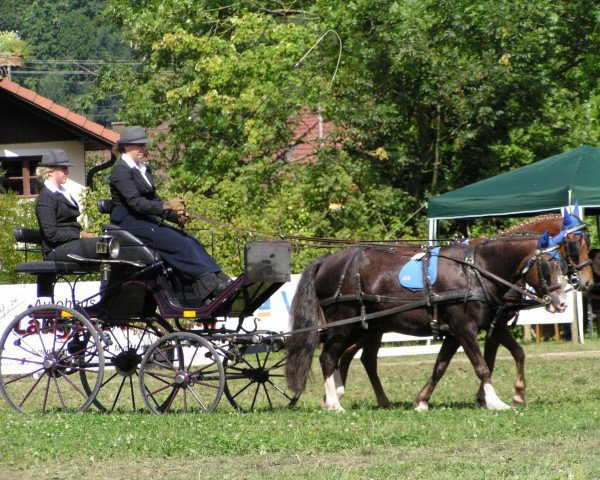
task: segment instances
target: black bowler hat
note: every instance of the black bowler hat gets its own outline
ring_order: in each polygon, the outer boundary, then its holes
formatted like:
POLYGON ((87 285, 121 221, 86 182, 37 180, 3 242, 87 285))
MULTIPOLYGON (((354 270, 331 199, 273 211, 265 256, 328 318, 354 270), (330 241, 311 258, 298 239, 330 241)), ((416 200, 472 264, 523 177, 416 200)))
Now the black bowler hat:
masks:
POLYGON ((47 152, 43 154, 42 159, 40 166, 51 167, 73 167, 68 158, 64 150, 60 149, 52 149, 47 152))
POLYGON ((136 144, 148 144, 148 139, 144 128, 140 126, 130 126, 132 127, 127 127, 122 130, 118 142, 119 145, 136 144))

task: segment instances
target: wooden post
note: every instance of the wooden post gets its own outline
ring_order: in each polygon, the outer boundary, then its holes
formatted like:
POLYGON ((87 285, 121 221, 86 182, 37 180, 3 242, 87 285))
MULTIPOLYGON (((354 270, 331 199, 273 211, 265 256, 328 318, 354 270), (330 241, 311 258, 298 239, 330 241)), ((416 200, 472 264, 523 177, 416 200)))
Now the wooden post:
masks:
POLYGON ((531 325, 527 324, 522 327, 524 328, 523 333, 524 341, 528 342, 531 341, 532 337, 532 332, 531 325))

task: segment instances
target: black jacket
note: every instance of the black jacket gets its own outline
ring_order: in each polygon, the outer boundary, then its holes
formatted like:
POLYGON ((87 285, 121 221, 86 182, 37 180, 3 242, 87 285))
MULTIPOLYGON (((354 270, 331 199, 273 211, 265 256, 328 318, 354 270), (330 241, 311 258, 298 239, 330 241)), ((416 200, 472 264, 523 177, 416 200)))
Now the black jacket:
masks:
MULTIPOLYGON (((157 194, 154 185, 151 172, 147 167, 146 174, 150 180, 151 186, 144 179, 141 172, 136 168, 131 168, 124 160, 120 160, 115 166, 110 176, 110 188, 112 201, 114 206, 111 215, 111 222, 120 223, 126 215, 131 215, 139 219, 144 219, 152 221, 157 221, 157 216, 161 216, 163 212, 164 203, 157 194)), ((175 212, 169 212, 167 219, 176 223, 177 220, 175 212)))
POLYGON ((54 248, 58 246, 80 238, 80 233, 82 228, 77 219, 80 214, 78 206, 72 204, 59 192, 54 193, 44 186, 40 192, 36 200, 36 214, 42 237, 42 250, 45 255, 54 248))

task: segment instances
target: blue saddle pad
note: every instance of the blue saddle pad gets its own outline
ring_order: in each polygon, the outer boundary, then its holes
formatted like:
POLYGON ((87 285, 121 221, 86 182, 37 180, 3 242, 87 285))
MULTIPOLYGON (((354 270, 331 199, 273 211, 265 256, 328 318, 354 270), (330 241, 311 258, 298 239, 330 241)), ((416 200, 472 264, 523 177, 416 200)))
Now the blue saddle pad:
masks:
MULTIPOLYGON (((422 259, 427 253, 423 252, 412 257, 410 261, 403 266, 399 274, 399 282, 403 287, 415 290, 424 289, 424 286, 422 259)), ((434 286, 437 276, 438 254, 441 247, 437 247, 431 250, 428 266, 428 275, 430 280, 430 284, 434 286)))

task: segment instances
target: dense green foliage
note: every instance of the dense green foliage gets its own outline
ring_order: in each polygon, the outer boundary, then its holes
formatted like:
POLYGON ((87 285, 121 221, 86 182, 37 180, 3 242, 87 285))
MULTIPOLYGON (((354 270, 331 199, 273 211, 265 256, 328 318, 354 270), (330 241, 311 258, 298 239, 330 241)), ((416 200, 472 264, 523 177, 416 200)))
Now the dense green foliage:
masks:
POLYGON ((100 84, 104 92, 123 92, 126 102, 125 119, 151 126, 168 121, 171 129, 173 191, 196 193, 208 200, 187 199, 209 216, 270 231, 342 237, 398 238, 424 235, 424 211, 410 219, 428 197, 584 143, 596 144, 600 135, 598 120, 598 6, 582 1, 554 2, 515 0, 505 3, 473 1, 370 1, 238 2, 232 5, 208 1, 173 2, 110 0, 109 15, 120 22, 144 64, 142 72, 108 71, 100 84), (290 166, 279 153, 293 142, 289 120, 303 107, 322 108, 327 119, 337 127, 321 146, 317 163, 290 166), (344 45, 340 67, 336 72, 338 45, 333 34, 327 35, 298 70, 292 67, 328 28, 337 31, 344 45), (343 205, 338 211, 328 208, 334 202, 343 205))
MULTIPOLYGON (((24 252, 14 251, 21 246, 15 245, 14 232, 15 227, 21 227, 38 228, 32 201, 20 201, 15 194, 7 193, 0 195, 0 220, 2 227, 0 230, 0 261, 2 265, 0 272, 0 283, 32 282, 36 280, 31 277, 27 278, 14 272, 17 263, 25 261, 24 252)), ((39 254, 28 254, 27 260, 32 261, 41 259, 41 255, 39 254)))
POLYGON ((130 48, 114 25, 102 16, 105 1, 99 0, 3 0, 0 4, 0 30, 16 30, 22 39, 28 43, 27 59, 38 62, 43 61, 50 62, 45 64, 26 63, 23 69, 13 71, 13 79, 62 105, 75 109, 96 121, 107 123, 118 118, 117 110, 119 103, 119 98, 100 98, 92 104, 86 101, 85 94, 95 82, 94 73, 98 66, 85 64, 87 60, 110 62, 128 60, 130 56, 130 48), (78 74, 65 72, 87 72, 78 74), (45 74, 39 74, 43 71, 49 72, 45 74))

